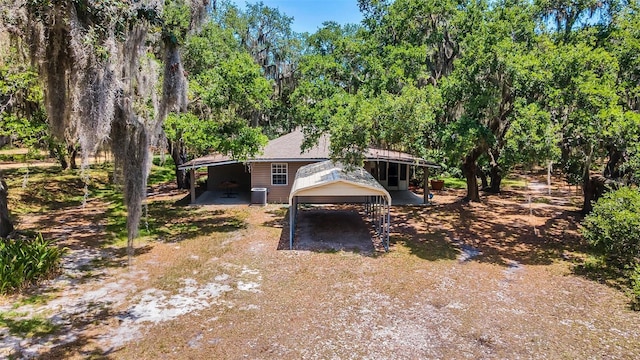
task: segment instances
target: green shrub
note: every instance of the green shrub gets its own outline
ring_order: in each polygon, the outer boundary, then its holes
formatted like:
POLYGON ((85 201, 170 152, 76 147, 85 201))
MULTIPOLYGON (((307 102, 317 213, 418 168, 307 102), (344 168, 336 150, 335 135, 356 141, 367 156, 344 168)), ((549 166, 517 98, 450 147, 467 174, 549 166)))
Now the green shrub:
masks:
POLYGON ((40 233, 33 239, 26 238, 12 239, 0 239, 0 293, 6 293, 18 289, 54 274, 59 268, 63 250, 53 245, 48 241, 44 240, 40 233))
POLYGON ((636 189, 625 187, 606 194, 594 205, 593 210, 585 219, 582 232, 589 243, 604 253, 607 257, 607 262, 621 269, 632 268, 638 263, 640 255, 640 192, 636 189))

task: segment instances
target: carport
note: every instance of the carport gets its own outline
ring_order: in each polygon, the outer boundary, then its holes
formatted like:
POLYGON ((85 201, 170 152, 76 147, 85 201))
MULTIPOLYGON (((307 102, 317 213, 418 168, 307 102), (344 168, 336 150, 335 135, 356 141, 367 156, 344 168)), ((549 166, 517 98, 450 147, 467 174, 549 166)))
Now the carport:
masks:
POLYGON ((297 171, 294 183, 289 197, 290 231, 290 249, 293 249, 293 242, 295 233, 297 212, 299 204, 364 204, 365 212, 373 224, 376 236, 379 237, 388 252, 389 246, 390 216, 391 197, 387 190, 375 180, 371 174, 361 167, 349 168, 331 161, 325 161, 304 166, 297 171))

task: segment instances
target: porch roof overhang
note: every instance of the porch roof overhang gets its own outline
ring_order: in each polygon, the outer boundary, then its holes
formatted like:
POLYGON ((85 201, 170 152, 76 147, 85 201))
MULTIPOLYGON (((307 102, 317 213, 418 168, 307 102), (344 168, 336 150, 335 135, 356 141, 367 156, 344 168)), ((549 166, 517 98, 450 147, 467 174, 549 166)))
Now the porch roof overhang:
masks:
MULTIPOLYGON (((212 155, 192 160, 178 167, 181 170, 188 170, 196 168, 214 166, 219 166, 240 163, 258 163, 287 162, 320 162, 330 160, 327 158, 257 158, 243 161, 234 160, 228 157, 219 155, 212 155)), ((432 168, 441 168, 436 164, 420 158, 410 156, 387 156, 377 153, 369 153, 365 160, 368 162, 391 162, 408 165, 432 168)), ((408 154, 401 153, 401 154, 408 155, 408 154)))
POLYGON ((239 161, 235 160, 228 156, 220 154, 213 154, 191 160, 177 167, 180 170, 189 170, 204 167, 215 166, 219 166, 239 163, 239 161))

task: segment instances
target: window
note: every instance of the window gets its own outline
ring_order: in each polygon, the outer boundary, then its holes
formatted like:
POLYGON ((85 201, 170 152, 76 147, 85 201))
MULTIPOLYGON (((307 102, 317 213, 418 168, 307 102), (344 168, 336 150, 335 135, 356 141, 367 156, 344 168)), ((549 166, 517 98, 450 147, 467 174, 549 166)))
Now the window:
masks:
POLYGON ((272 179, 271 184, 274 185, 288 185, 288 163, 271 163, 271 175, 272 179))
POLYGON ((379 168, 379 180, 382 181, 386 181, 387 179, 387 163, 385 162, 380 162, 379 165, 378 170, 379 168))
POLYGON ((405 164, 401 164, 400 167, 400 180, 402 181, 406 181, 407 179, 407 165, 405 164))

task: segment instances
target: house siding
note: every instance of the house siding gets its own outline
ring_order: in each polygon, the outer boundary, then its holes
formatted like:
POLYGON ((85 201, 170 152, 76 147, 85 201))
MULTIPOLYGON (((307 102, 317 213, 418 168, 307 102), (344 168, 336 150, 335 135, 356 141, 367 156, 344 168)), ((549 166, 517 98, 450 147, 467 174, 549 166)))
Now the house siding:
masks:
MULTIPOLYGON (((313 160, 308 162, 288 162, 287 177, 287 185, 271 185, 271 162, 257 162, 251 163, 251 188, 260 187, 268 189, 267 200, 270 203, 288 203, 291 189, 297 172, 300 167, 313 163, 315 162, 313 160)), ((274 163, 284 163, 275 161, 274 163)))

